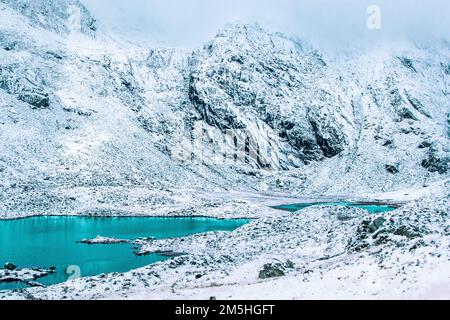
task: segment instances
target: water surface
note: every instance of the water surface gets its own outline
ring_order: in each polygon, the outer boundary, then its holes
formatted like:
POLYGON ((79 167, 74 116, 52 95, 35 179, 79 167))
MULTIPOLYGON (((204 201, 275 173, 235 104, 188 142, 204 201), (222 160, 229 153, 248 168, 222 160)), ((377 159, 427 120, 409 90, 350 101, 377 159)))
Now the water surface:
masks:
MULTIPOLYGON (((122 218, 97 218, 56 216, 58 217, 36 217, 14 220, 0 220, 0 268, 7 262, 11 262, 22 268, 41 267, 45 268, 56 267, 56 273, 36 281, 48 285, 66 281, 73 274, 73 270, 79 268, 82 277, 115 272, 124 272, 151 264, 169 258, 156 254, 138 257, 133 252, 133 245, 129 244, 99 245, 91 245, 76 243, 83 239, 91 239, 99 236, 123 239, 135 239, 143 237, 164 238, 182 237, 198 233, 213 231, 231 231, 245 224, 249 220, 223 220, 204 218, 156 218, 144 217, 122 218)), ((15 283, 0 284, 0 290, 21 288, 27 285, 15 283)))
POLYGON ((360 208, 366 210, 371 213, 379 213, 391 211, 398 209, 395 206, 386 204, 367 203, 345 202, 316 202, 314 203, 304 203, 294 204, 275 206, 272 208, 295 212, 311 206, 342 206, 355 207, 360 208))

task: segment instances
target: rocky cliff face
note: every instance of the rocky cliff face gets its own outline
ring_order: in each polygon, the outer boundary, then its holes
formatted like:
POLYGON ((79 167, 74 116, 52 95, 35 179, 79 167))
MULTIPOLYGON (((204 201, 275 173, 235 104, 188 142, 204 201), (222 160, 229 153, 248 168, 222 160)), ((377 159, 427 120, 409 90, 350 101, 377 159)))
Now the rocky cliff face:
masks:
POLYGON ((318 85, 325 78, 326 64, 318 53, 302 44, 287 38, 282 35, 269 33, 260 28, 246 25, 230 25, 218 33, 217 37, 194 55, 193 70, 190 77, 189 92, 190 98, 196 109, 207 123, 220 129, 245 130, 252 145, 264 145, 268 131, 276 137, 276 143, 270 145, 280 157, 280 162, 270 163, 272 169, 295 167, 301 162, 306 163, 336 156, 345 149, 346 139, 338 102, 318 85))
POLYGON ((257 151, 256 161, 246 161, 255 168, 276 170, 276 183, 287 189, 327 188, 333 190, 357 190, 361 188, 384 190, 411 183, 420 183, 445 177, 448 170, 449 142, 448 138, 449 80, 445 67, 449 58, 448 43, 437 44, 435 48, 420 48, 409 45, 401 45, 397 48, 383 48, 355 56, 326 61, 318 52, 307 45, 280 34, 274 34, 255 26, 241 25, 229 25, 219 32, 214 40, 192 54, 188 89, 190 101, 202 120, 212 127, 246 140, 250 147, 257 151), (259 161, 263 153, 269 161, 259 161), (239 137, 239 132, 245 132, 244 138, 239 137))
POLYGON ((33 191, 34 202, 61 201, 59 193, 51 193, 61 187, 81 187, 98 188, 106 186, 145 185, 155 189, 180 188, 270 190, 307 193, 322 192, 332 193, 385 191, 448 178, 449 142, 450 49, 448 43, 437 44, 432 49, 409 46, 386 48, 338 59, 326 58, 306 43, 250 25, 229 25, 220 30, 215 38, 194 52, 167 48, 143 48, 111 40, 96 28, 95 20, 78 1, 18 1, 0 0, 0 9, 0 59, 0 184, 3 199, 19 199, 33 191))

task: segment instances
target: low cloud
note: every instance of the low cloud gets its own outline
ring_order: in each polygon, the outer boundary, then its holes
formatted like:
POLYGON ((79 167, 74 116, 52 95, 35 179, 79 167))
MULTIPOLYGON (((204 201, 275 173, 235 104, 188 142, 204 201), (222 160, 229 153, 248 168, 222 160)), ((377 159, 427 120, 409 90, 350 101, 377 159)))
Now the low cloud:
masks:
POLYGON ((427 41, 445 38, 450 40, 450 20, 448 16, 450 5, 449 0, 370 0, 243 0, 237 1, 225 0, 81 0, 105 26, 132 40, 173 46, 196 47, 201 45, 212 37, 220 27, 229 22, 258 23, 273 30, 304 38, 319 44, 338 47, 347 46, 355 41, 370 42, 405 39, 417 41, 427 41), (368 18, 367 9, 371 5, 377 5, 381 11, 381 30, 369 30, 366 23, 368 18))

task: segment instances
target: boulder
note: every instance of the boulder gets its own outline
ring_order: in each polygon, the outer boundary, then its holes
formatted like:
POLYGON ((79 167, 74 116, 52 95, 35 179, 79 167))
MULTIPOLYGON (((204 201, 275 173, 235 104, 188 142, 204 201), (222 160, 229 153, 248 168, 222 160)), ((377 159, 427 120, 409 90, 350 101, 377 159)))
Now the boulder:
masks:
POLYGON ((11 271, 13 271, 17 269, 17 266, 14 264, 10 262, 7 262, 6 264, 5 262, 4 269, 11 271))
POLYGON ((262 270, 259 273, 259 279, 264 279, 280 277, 285 276, 285 273, 287 269, 293 269, 294 267, 294 263, 289 260, 287 260, 287 261, 283 263, 279 262, 269 263, 264 265, 262 270))
POLYGON ((265 264, 259 274, 259 278, 261 279, 265 279, 279 277, 285 276, 285 274, 280 265, 278 264, 265 264))
POLYGON ((389 164, 385 165, 385 167, 386 171, 392 174, 396 174, 399 173, 399 164, 389 164))

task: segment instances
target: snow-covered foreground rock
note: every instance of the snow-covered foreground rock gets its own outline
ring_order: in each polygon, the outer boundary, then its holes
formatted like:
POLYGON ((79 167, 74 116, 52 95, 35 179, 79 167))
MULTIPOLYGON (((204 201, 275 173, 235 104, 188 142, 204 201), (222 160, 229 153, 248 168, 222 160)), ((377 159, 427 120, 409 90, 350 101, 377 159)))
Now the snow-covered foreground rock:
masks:
POLYGON ((18 269, 10 270, 6 269, 0 270, 0 283, 17 283, 19 282, 24 283, 30 286, 43 286, 35 280, 45 277, 55 272, 52 268, 48 270, 40 268, 34 268, 32 269, 18 269))
MULTIPOLYGON (((77 0, 0 1, 0 190, 0 220, 36 215, 151 216, 205 216, 225 218, 254 218, 251 223, 231 233, 216 232, 177 239, 138 241, 140 254, 158 252, 184 255, 124 274, 103 275, 45 288, 0 293, 0 298, 210 298, 338 298, 449 297, 449 230, 448 189, 450 89, 450 46, 448 41, 422 46, 403 43, 339 56, 320 51, 301 41, 251 25, 227 25, 203 47, 193 51, 173 48, 149 48, 121 41, 101 30, 88 10, 77 0), (271 210, 268 205, 292 203, 304 199, 393 200, 404 205, 398 210, 377 217, 355 208, 309 208, 297 214, 271 210), (280 279, 257 279, 263 277, 285 274, 280 279)), ((92 243, 116 241, 99 237, 92 243)))

